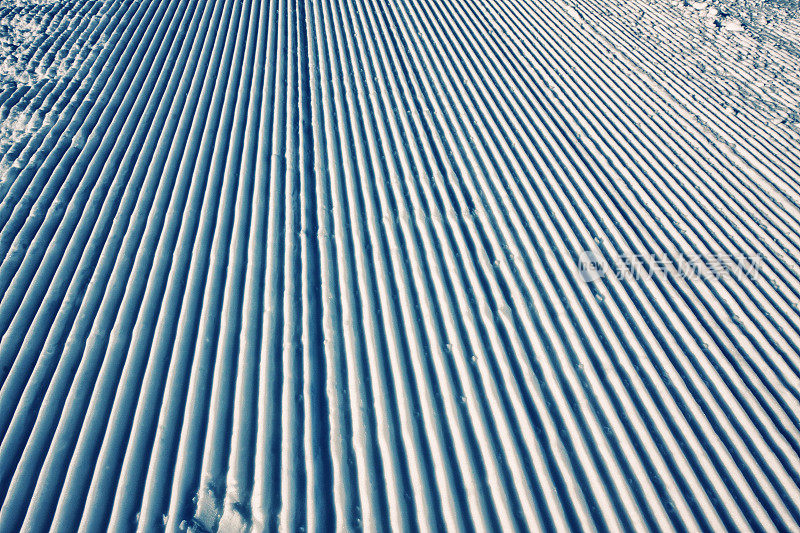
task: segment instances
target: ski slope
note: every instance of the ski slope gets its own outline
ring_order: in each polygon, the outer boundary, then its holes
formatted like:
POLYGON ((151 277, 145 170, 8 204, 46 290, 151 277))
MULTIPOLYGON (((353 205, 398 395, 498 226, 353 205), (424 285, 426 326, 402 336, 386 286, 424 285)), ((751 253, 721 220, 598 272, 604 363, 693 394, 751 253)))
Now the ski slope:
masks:
POLYGON ((0 0, 0 531, 298 531, 339 530, 508 531, 799 531, 800 513, 800 26, 792 11, 773 2, 766 11, 743 11, 736 2, 643 0, 0 0), (746 275, 611 272, 631 258, 656 258, 662 266, 716 257, 747 258, 758 268, 746 275))

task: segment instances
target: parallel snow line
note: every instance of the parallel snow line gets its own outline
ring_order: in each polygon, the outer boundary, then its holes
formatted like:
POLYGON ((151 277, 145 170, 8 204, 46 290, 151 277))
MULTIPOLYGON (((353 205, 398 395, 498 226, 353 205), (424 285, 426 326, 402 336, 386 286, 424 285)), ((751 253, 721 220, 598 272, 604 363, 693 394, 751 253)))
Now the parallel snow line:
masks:
MULTIPOLYGON (((668 85, 672 92, 686 95, 685 87, 690 87, 706 98, 709 103, 731 100, 739 103, 743 112, 747 113, 752 111, 743 98, 735 93, 725 94, 713 84, 703 79, 701 70, 694 64, 689 64, 682 58, 677 58, 682 67, 692 72, 693 76, 679 76, 680 71, 671 68, 666 70, 653 68, 655 64, 664 65, 663 55, 648 41, 643 39, 641 48, 633 49, 626 40, 613 37, 617 35, 631 35, 630 30, 620 23, 618 18, 611 18, 607 14, 594 10, 590 10, 605 22, 598 29, 606 32, 613 27, 614 33, 607 34, 613 42, 617 42, 626 49, 626 54, 630 57, 643 56, 649 60, 640 62, 642 68, 646 69, 650 75, 656 78, 665 78, 671 81, 668 85)), ((724 130, 732 126, 734 130, 743 131, 762 138, 761 144, 771 142, 765 135, 771 135, 772 141, 780 143, 783 148, 791 147, 796 140, 787 135, 786 129, 771 128, 767 129, 756 127, 746 121, 742 121, 727 114, 720 114, 722 105, 708 105, 698 110, 710 114, 707 124, 713 128, 720 127, 724 130)), ((759 110, 754 110, 754 118, 765 122, 771 119, 759 110)), ((657 16, 664 21, 664 15, 653 10, 650 6, 642 5, 641 9, 657 16)), ((686 39, 691 39, 690 33, 676 27, 677 36, 686 39)), ((796 176, 796 166, 785 164, 780 166, 784 171, 792 173, 796 176)), ((782 60, 796 63, 797 59, 786 53, 781 53, 782 60)), ((786 153, 787 157, 797 163, 797 159, 793 153, 786 153)), ((723 65, 736 70, 736 65, 727 62, 723 65)), ((612 9, 619 13, 619 9, 614 5, 612 9)), ((715 58, 717 63, 720 58, 715 58)))
MULTIPOLYGON (((613 18, 623 8, 590 1, 451 0, 110 1, 13 7, 0 14, 39 25, 19 68, 40 77, 19 78, 0 92, 0 121, 20 131, 0 140, 0 525, 2 530, 384 530, 800 530, 800 315, 800 152, 788 128, 769 127, 762 109, 746 109, 730 118, 714 100, 723 93, 708 80, 670 69, 674 48, 660 49, 613 18), (611 266, 636 255, 664 257, 674 266, 687 256, 759 259, 755 277, 614 276, 580 270, 587 253, 611 266)), ((677 33, 691 39, 689 24, 677 33)))

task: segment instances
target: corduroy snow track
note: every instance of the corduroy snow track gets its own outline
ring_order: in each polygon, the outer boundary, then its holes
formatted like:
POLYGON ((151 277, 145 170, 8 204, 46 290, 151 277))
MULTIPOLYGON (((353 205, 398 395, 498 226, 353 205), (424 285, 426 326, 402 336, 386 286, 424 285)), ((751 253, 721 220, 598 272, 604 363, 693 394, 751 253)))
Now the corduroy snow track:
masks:
POLYGON ((0 5, 0 517, 0 531, 305 531, 363 529, 369 531, 800 531, 800 126, 800 46, 702 3, 631 0, 1 0, 0 5))

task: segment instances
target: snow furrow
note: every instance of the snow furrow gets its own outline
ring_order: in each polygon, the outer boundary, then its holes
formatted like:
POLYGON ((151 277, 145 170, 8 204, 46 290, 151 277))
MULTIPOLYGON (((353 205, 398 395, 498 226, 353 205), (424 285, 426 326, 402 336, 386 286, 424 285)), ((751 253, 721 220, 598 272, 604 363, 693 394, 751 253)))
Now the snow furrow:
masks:
POLYGON ((0 0, 0 531, 287 531, 304 530, 593 531, 800 531, 800 110, 800 63, 793 47, 715 7, 657 0, 200 0, 0 0))

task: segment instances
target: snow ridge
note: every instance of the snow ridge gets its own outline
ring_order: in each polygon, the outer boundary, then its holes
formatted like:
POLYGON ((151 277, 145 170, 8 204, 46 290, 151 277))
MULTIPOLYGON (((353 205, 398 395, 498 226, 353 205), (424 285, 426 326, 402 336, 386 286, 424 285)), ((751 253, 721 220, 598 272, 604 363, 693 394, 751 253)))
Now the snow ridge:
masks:
POLYGON ((386 530, 697 530, 800 530, 800 130, 791 112, 800 104, 800 57, 747 33, 670 20, 671 3, 585 0, 124 0, 24 3, 2 1, 0 20, 16 20, 0 81, 0 530, 109 531, 386 530), (587 254, 607 266, 634 257, 657 257, 677 265, 686 257, 758 257, 753 276, 594 276, 580 267, 587 254), (742 67, 737 54, 761 54, 766 46, 768 75, 742 67), (702 32, 716 32, 685 55, 682 46, 702 32))

